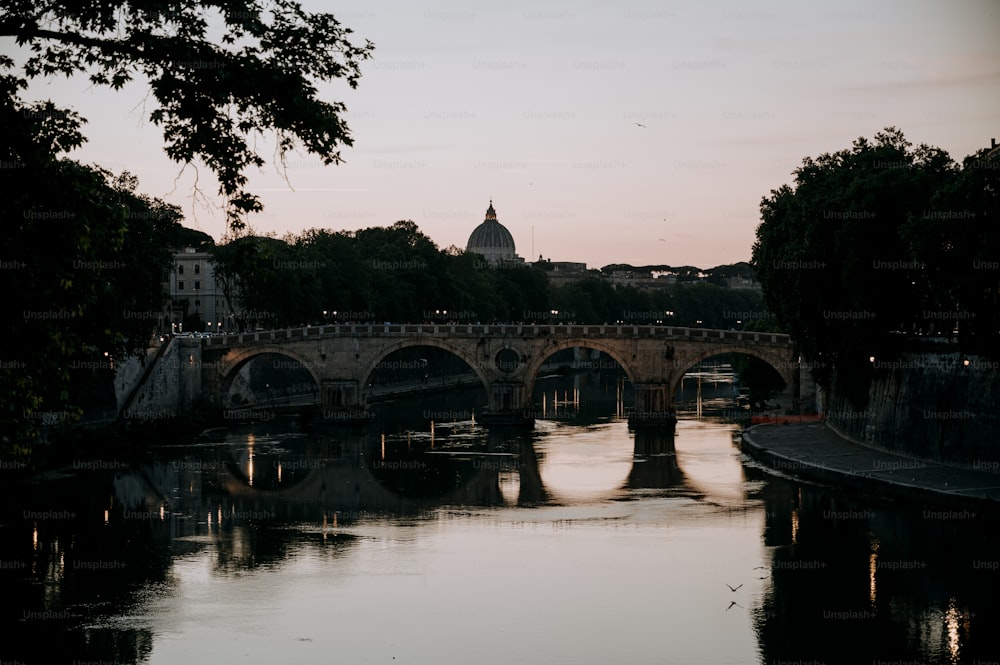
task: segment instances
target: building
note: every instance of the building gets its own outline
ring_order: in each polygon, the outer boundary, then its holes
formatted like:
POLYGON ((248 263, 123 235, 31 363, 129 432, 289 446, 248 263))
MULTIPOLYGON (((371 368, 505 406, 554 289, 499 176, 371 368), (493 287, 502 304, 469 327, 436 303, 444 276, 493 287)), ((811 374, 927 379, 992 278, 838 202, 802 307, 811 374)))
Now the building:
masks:
POLYGON ((535 268, 540 269, 544 272, 549 283, 553 286, 561 286, 593 276, 600 277, 600 272, 595 270, 588 270, 586 264, 581 262, 556 262, 549 259, 545 259, 540 255, 538 261, 533 264, 535 268))
POLYGON ((611 273, 608 279, 614 287, 633 287, 642 290, 647 290, 673 287, 677 282, 676 275, 668 273, 655 274, 648 270, 616 270, 611 273))
POLYGON ((481 254, 491 266, 497 266, 509 263, 524 264, 524 259, 516 254, 514 241, 511 233, 498 221, 491 199, 484 221, 472 231, 467 244, 466 252, 481 254))
POLYGON ((739 276, 732 276, 724 278, 725 287, 732 289, 753 290, 758 292, 762 292, 762 288, 759 282, 755 279, 751 277, 739 276))
POLYGON ((173 265, 169 276, 170 320, 172 332, 199 331, 214 332, 235 330, 234 312, 214 272, 213 254, 186 247, 173 256, 173 265))

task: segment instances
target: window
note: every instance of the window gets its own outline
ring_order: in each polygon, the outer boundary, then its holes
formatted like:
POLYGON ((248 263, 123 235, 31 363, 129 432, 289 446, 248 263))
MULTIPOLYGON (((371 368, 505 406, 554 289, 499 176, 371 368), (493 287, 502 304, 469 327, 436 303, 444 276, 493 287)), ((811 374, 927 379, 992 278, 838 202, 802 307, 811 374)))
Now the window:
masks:
POLYGON ((196 290, 200 290, 200 281, 195 281, 194 284, 194 289, 196 290))
POLYGON ((185 287, 185 283, 182 281, 178 281, 177 286, 178 284, 178 289, 179 291, 184 290, 185 287))
POLYGON ((196 274, 200 274, 200 264, 195 264, 194 267, 194 273, 196 274))
POLYGON ((180 276, 184 274, 184 265, 182 264, 178 264, 177 268, 177 272, 180 276))

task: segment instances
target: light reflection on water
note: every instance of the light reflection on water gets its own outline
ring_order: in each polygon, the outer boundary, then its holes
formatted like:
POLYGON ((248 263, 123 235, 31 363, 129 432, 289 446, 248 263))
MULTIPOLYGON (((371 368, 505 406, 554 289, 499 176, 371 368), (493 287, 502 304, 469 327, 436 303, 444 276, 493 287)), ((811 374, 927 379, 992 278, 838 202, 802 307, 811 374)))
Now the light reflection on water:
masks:
MULTIPOLYGON (((625 489, 633 459, 624 423, 590 429, 559 427, 537 444, 542 481, 553 497, 549 505, 530 509, 441 506, 420 517, 365 519, 337 529, 333 543, 316 541, 317 527, 301 526, 280 565, 242 575, 207 573, 220 554, 210 547, 172 566, 181 589, 166 604, 146 611, 163 617, 170 630, 152 629, 157 635, 150 663, 210 662, 238 653, 259 662, 280 657, 319 663, 323 654, 335 653, 349 663, 412 662, 553 663, 648 662, 652 659, 690 663, 757 662, 755 638, 748 612, 761 603, 761 584, 750 573, 766 559, 759 537, 764 518, 715 510, 705 513, 690 496, 634 498, 625 489), (745 584, 734 594, 724 584, 745 584)), ((732 465, 731 428, 716 425, 714 439, 705 432, 698 440, 724 458, 730 473, 741 474, 739 464, 732 465)))
MULTIPOLYGON (((199 545, 198 551, 173 561, 168 574, 175 584, 170 596, 153 596, 129 615, 157 618, 141 626, 155 635, 149 663, 214 662, 236 655, 257 662, 280 658, 319 663, 331 652, 351 663, 412 662, 552 663, 645 662, 667 656, 670 663, 757 662, 755 638, 748 612, 761 603, 761 583, 749 573, 766 559, 759 538, 763 520, 716 509, 733 501, 729 487, 738 486, 743 473, 732 447, 731 426, 681 425, 695 433, 678 452, 703 469, 694 476, 707 486, 695 496, 679 487, 629 489, 630 476, 673 455, 634 458, 634 442, 622 421, 588 427, 542 423, 534 443, 540 478, 548 500, 533 508, 517 508, 515 491, 494 507, 442 505, 413 516, 376 515, 331 526, 298 523, 282 526, 287 545, 279 562, 252 565, 254 529, 242 527, 186 539, 199 545), (713 498, 713 480, 727 492, 713 498), (721 467, 711 471, 706 457, 715 458, 721 467), (745 584, 734 594, 724 584, 745 584), (725 629, 726 640, 714 639, 714 632, 725 629)), ((258 469, 267 468, 266 457, 279 451, 288 460, 292 442, 258 435, 253 442, 258 469)), ((125 617, 113 617, 91 630, 128 623, 125 617)), ((238 466, 246 473, 251 460, 237 453, 238 466)), ((518 477, 509 468, 496 476, 518 477)))
POLYGON ((680 420, 675 437, 629 432, 621 419, 573 417, 539 421, 532 435, 491 434, 469 422, 441 423, 432 442, 426 422, 387 422, 363 432, 296 433, 279 425, 234 432, 222 441, 166 450, 122 473, 76 477, 78 484, 46 486, 23 500, 30 507, 73 505, 82 515, 77 521, 21 520, 1 544, 3 562, 22 557, 31 563, 8 611, 69 609, 74 616, 64 622, 18 618, 25 649, 8 654, 27 664, 26 654, 63 644, 73 647, 69 658, 47 660, 170 663, 270 662, 325 663, 649 663, 904 662, 975 662, 997 645, 986 628, 996 617, 997 573, 980 562, 996 561, 996 525, 926 519, 919 508, 891 506, 843 492, 777 478, 742 459, 732 437, 736 426, 709 418, 680 420), (123 561, 118 571, 81 571, 77 562, 103 558, 123 561), (865 514, 863 519, 830 520, 826 514, 865 514), (911 571, 894 563, 927 563, 911 571))

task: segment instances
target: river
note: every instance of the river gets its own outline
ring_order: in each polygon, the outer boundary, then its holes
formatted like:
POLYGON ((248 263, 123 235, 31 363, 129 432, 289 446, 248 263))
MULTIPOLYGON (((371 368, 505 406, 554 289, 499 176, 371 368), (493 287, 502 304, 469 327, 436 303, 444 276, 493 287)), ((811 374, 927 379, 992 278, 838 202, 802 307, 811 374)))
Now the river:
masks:
MULTIPOLYGON (((702 418, 691 401, 682 404, 675 434, 631 432, 622 418, 618 377, 595 373, 540 379, 535 398, 547 413, 531 433, 486 430, 475 424, 475 411, 486 395, 476 390, 380 404, 368 428, 302 431, 291 419, 235 427, 211 440, 180 441, 115 459, 84 459, 6 492, 0 544, 6 626, 12 628, 0 647, 2 663, 490 663, 589 664, 996 663, 1000 653, 997 562, 1000 540, 996 518, 891 502, 776 475, 740 455, 737 425, 722 416, 732 409, 733 386, 711 372, 703 380, 702 418)), ((684 398, 697 394, 686 382, 684 398)))

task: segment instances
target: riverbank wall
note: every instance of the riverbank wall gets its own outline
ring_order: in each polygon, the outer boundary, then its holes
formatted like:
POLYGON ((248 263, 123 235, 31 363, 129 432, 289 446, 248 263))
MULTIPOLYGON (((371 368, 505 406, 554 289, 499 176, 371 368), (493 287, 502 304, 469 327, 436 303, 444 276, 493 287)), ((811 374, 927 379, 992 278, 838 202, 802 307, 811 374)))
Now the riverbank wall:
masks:
POLYGON ((873 374, 869 389, 867 406, 860 408, 833 392, 827 395, 824 414, 830 428, 847 439, 883 450, 939 462, 986 470, 1000 470, 1000 362, 986 357, 965 355, 957 352, 910 352, 890 361, 872 360, 873 374))
POLYGON ((176 340, 170 340, 166 347, 156 353, 149 351, 145 357, 131 358, 115 375, 115 390, 121 417, 126 420, 137 420, 141 421, 167 419, 176 417, 179 407, 179 388, 180 346, 176 340))

